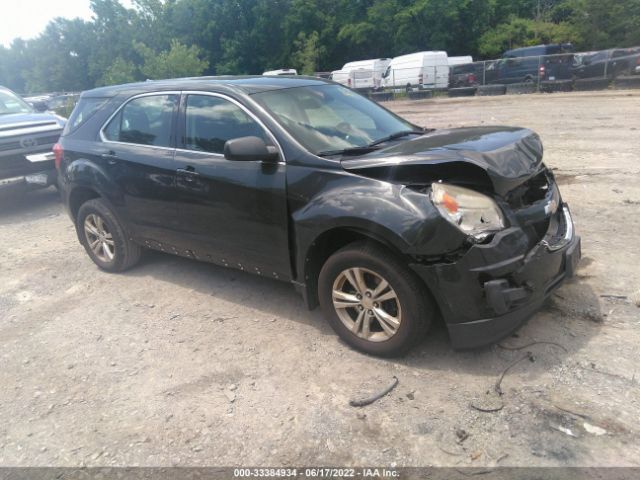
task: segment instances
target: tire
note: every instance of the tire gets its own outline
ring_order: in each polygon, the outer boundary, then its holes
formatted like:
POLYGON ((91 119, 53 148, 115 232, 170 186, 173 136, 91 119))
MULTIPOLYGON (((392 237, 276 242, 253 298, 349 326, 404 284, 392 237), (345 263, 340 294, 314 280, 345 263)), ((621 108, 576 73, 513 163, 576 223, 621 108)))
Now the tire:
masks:
POLYGON ((393 100, 393 93, 391 92, 379 91, 377 92, 371 92, 367 95, 369 99, 370 99, 379 103, 380 102, 389 101, 393 100))
POLYGON ((574 91, 585 91, 606 90, 611 82, 609 78, 597 78, 595 79, 576 79, 574 82, 574 91))
POLYGON ((476 94, 478 96, 491 96, 504 95, 506 92, 506 86, 501 84, 495 84, 491 85, 486 85, 478 86, 476 94))
POLYGON ((407 93, 407 98, 411 100, 413 100, 428 99, 433 98, 433 90, 420 90, 418 91, 411 91, 407 93))
POLYGON ((515 83, 513 84, 508 84, 506 87, 506 94, 526 94, 535 93, 537 89, 536 83, 515 83))
POLYGON ((324 264, 319 275, 318 292, 321 307, 327 320, 336 333, 347 343, 356 349, 369 354, 385 357, 399 356, 405 353, 425 336, 435 312, 434 304, 425 286, 415 274, 400 260, 388 250, 368 242, 355 242, 337 251, 324 264), (345 304, 355 306, 341 309, 334 307, 334 289, 351 296, 345 304), (352 272, 351 278, 355 278, 353 269, 358 269, 362 272, 366 287, 359 290, 349 281, 347 272, 352 272), (389 323, 385 329, 377 314, 381 312, 399 320, 399 324, 389 335, 389 323), (382 290, 380 297, 396 294, 394 298, 375 303, 375 287, 380 285, 380 277, 390 285, 382 290), (363 291, 361 301, 355 297, 358 291, 363 291), (358 328, 358 335, 345 324, 350 323, 352 328, 358 328), (373 292, 374 296, 366 298, 365 294, 373 292), (368 339, 365 325, 369 325, 368 339), (360 303, 359 305, 352 303, 349 299, 360 303), (362 314, 361 323, 356 323, 362 314))
POLYGON ((629 89, 640 88, 640 75, 633 76, 620 76, 615 79, 614 85, 616 89, 629 89))
POLYGON ((572 91, 573 87, 573 80, 556 80, 554 81, 542 81, 540 85, 540 91, 544 93, 567 92, 572 91))
POLYGON ((120 272, 129 269, 139 261, 142 248, 129 239, 124 228, 113 212, 101 198, 90 200, 82 204, 78 212, 76 223, 76 229, 81 242, 89 256, 98 267, 109 272, 120 272), (99 242, 95 250, 91 248, 91 243, 99 242), (92 228, 95 233, 90 233, 92 228))
POLYGON ((448 89, 448 96, 451 97, 461 97, 472 96, 476 95, 477 87, 460 87, 458 88, 454 88, 448 89))

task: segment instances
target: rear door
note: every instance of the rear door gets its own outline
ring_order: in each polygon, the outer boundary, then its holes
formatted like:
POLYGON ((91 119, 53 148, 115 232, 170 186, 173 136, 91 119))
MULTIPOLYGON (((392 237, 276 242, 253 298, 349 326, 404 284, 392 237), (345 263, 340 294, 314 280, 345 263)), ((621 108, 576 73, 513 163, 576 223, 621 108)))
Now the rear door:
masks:
POLYGON ((201 92, 184 92, 182 98, 179 119, 179 147, 176 152, 177 173, 176 188, 178 227, 185 249, 191 249, 194 257, 272 277, 283 279, 291 279, 288 237, 288 214, 287 210, 285 166, 282 154, 279 162, 247 161, 229 161, 223 155, 226 140, 248 136, 259 136, 268 144, 277 146, 275 139, 251 112, 234 99, 221 94, 201 92))
POLYGON ((117 186, 121 197, 116 199, 116 210, 128 221, 136 237, 145 241, 156 241, 168 246, 172 245, 175 241, 174 225, 176 220, 175 189, 176 164, 174 158, 175 153, 173 128, 178 107, 179 92, 163 92, 137 96, 127 101, 110 119, 100 133, 102 140, 97 157, 108 176, 117 186))

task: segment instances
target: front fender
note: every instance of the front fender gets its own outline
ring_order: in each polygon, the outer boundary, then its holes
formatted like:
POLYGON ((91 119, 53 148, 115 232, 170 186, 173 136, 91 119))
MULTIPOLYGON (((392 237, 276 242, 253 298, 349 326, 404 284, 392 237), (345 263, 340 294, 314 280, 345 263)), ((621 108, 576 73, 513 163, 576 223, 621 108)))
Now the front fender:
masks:
MULTIPOLYGON (((295 234, 297 275, 299 279, 304 279, 304 266, 315 241, 328 231, 341 228, 355 231, 378 240, 404 255, 440 255, 459 249, 467 238, 458 230, 443 219, 432 204, 427 194, 406 187, 345 172, 328 172, 316 172, 312 182, 317 188, 316 193, 291 214, 295 234)), ((294 186, 293 191, 304 191, 300 185, 294 186)))

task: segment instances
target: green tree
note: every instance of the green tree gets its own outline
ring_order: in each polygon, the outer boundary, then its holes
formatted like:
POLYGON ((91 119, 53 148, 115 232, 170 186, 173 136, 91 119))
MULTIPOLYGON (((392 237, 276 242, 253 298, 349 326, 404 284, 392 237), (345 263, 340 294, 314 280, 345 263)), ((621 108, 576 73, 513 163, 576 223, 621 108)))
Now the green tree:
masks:
POLYGON ((109 85, 129 83, 135 81, 139 76, 138 70, 133 62, 125 60, 119 56, 107 69, 102 77, 101 82, 102 85, 109 85))
POLYGON ((320 57, 323 52, 323 47, 320 45, 318 32, 314 31, 307 35, 300 33, 295 43, 296 51, 293 56, 295 66, 305 75, 313 75, 317 70, 320 57))
POLYGON ((143 63, 140 69, 143 75, 148 79, 159 79, 195 76, 201 75, 208 66, 208 61, 200 59, 201 53, 199 48, 195 46, 188 47, 175 40, 171 40, 170 49, 157 53, 142 43, 135 43, 134 48, 143 59, 143 63))
POLYGON ((519 47, 550 43, 561 43, 568 42, 579 43, 581 38, 579 33, 575 27, 568 23, 557 23, 512 17, 509 22, 500 24, 480 37, 479 44, 479 54, 490 58, 498 56, 506 50, 519 47))

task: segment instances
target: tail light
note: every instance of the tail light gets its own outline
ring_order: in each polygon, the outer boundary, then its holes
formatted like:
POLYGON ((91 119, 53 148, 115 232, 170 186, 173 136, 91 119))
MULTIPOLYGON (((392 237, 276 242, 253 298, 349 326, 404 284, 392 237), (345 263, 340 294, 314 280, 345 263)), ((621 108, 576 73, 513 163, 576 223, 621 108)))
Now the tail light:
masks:
POLYGON ((62 146, 58 143, 56 143, 53 147, 53 151, 55 159, 54 161, 56 170, 60 170, 61 166, 61 163, 63 159, 63 154, 64 154, 62 146))
POLYGON ((418 83, 421 84, 423 83, 423 75, 421 72, 418 77, 418 83))
POLYGON ((475 74, 470 74, 468 78, 469 83, 476 83, 476 78, 475 74))
POLYGON ((639 65, 640 67, 640 54, 636 59, 636 65, 639 65))
POLYGON ((348 80, 348 86, 351 87, 352 85, 352 81, 350 77, 348 80))
POLYGON ((544 78, 546 69, 544 65, 540 65, 539 70, 539 76, 544 78))

